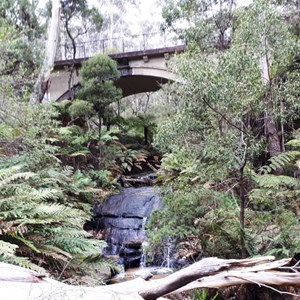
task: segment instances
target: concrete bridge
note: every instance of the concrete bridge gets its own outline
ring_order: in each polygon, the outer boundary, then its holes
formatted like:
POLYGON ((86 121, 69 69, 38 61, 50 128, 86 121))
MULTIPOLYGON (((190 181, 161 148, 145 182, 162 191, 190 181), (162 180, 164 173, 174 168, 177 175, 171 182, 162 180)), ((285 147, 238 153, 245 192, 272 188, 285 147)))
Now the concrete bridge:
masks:
MULTIPOLYGON (((117 61, 121 77, 115 84, 122 89, 124 97, 139 93, 151 91, 157 91, 161 85, 169 81, 175 81, 176 77, 168 68, 168 64, 171 58, 174 54, 183 52, 186 48, 185 44, 177 46, 173 46, 151 49, 110 54, 109 56, 113 59, 117 61)), ((80 74, 81 63, 89 58, 84 57, 74 59, 67 59, 57 60, 51 75, 49 88, 45 98, 50 101, 58 101, 70 98, 70 94, 68 82, 70 77, 69 67, 75 62, 75 71, 72 80, 72 88, 76 90, 76 87, 79 87, 81 79, 80 74)))

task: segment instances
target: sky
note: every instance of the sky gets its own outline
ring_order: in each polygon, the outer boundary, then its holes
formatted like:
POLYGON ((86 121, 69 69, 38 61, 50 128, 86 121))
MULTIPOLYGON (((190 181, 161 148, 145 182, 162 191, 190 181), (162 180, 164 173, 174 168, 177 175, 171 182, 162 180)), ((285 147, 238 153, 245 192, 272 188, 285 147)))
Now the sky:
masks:
MULTIPOLYGON (((137 0, 138 5, 134 5, 127 3, 125 7, 126 12, 123 16, 125 23, 129 24, 130 28, 129 28, 132 34, 137 34, 142 33, 144 27, 148 25, 154 25, 154 23, 158 23, 162 22, 162 7, 156 4, 159 2, 156 0, 137 0)), ((90 4, 95 6, 99 8, 101 13, 101 6, 97 0, 88 0, 90 4)), ((103 0, 99 2, 107 2, 111 2, 108 0, 103 0)))

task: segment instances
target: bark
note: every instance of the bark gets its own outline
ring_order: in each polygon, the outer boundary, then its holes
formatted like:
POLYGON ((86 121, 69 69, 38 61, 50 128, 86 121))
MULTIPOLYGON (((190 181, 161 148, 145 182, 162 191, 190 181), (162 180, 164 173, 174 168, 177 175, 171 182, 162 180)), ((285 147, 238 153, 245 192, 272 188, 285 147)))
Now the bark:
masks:
POLYGON ((198 288, 221 288, 249 283, 265 286, 275 290, 274 286, 300 286, 300 272, 287 272, 297 270, 297 264, 293 267, 285 267, 292 261, 289 259, 274 261, 274 257, 260 257, 255 258, 236 260, 229 260, 214 258, 206 258, 186 268, 176 272, 164 278, 149 281, 147 276, 118 284, 96 287, 92 288, 71 286, 52 280, 41 275, 23 268, 17 267, 0 262, 0 282, 1 296, 5 299, 23 300, 28 299, 39 299, 47 296, 51 300, 59 299, 81 299, 130 300, 155 299, 168 294, 175 294, 180 292, 184 292, 198 288))
POLYGON ((180 288, 200 278, 209 277, 223 271, 233 268, 241 267, 257 263, 261 259, 264 261, 268 261, 270 257, 268 258, 261 258, 256 261, 256 259, 232 260, 227 260, 215 258, 207 258, 195 263, 190 266, 172 274, 165 278, 150 282, 150 287, 144 289, 138 292, 144 299, 149 300, 154 300, 159 297, 170 293, 175 291, 180 288))
POLYGON ((263 35, 261 38, 261 44, 264 50, 264 54, 261 58, 260 61, 261 75, 262 81, 264 85, 268 86, 268 91, 265 96, 264 100, 266 104, 265 121, 265 133, 267 141, 267 149, 270 156, 271 157, 275 156, 281 153, 282 151, 281 147, 281 143, 278 132, 275 119, 271 112, 273 98, 272 95, 272 83, 270 79, 270 60, 268 56, 268 44, 266 39, 263 35))
POLYGON ((149 143, 148 137, 148 133, 149 131, 147 126, 144 126, 144 140, 146 145, 150 144, 149 143))
POLYGON ((30 102, 32 104, 37 104, 42 102, 45 94, 49 86, 49 81, 51 72, 54 65, 55 58, 57 46, 59 38, 60 10, 60 0, 52 0, 52 13, 50 22, 48 27, 46 47, 46 51, 44 61, 38 78, 34 87, 34 90, 30 102))
POLYGON ((240 172, 239 184, 240 202, 240 214, 239 218, 241 230, 240 236, 241 250, 241 258, 245 258, 246 256, 245 236, 245 213, 246 197, 244 188, 243 183, 244 185, 243 174, 243 168, 240 172))
POLYGON ((98 137, 99 153, 99 161, 98 165, 99 169, 101 169, 102 159, 102 146, 101 142, 102 128, 102 116, 100 111, 98 111, 98 137))
POLYGON ((75 64, 75 62, 77 50, 75 38, 71 33, 71 31, 69 27, 70 25, 70 21, 72 17, 72 15, 70 15, 67 19, 66 17, 65 26, 67 34, 71 41, 72 47, 72 62, 70 66, 69 71, 70 72, 68 82, 68 87, 71 101, 72 100, 73 100, 75 96, 75 92, 73 88, 74 82, 75 64))

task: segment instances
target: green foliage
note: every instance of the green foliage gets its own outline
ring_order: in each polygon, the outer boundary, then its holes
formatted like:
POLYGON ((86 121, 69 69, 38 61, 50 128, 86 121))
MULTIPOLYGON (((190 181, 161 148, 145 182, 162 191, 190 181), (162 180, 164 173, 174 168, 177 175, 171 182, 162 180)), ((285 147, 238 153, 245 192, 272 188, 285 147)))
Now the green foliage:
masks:
POLYGON ((2 1, 0 5, 0 17, 1 21, 4 20, 31 39, 39 37, 43 30, 42 25, 41 27, 38 14, 37 3, 36 1, 20 0, 14 1, 2 1))
MULTIPOLYGON (((101 255, 101 249, 104 245, 104 241, 94 240, 91 235, 82 229, 85 222, 91 218, 92 207, 100 190, 96 188, 96 182, 88 175, 67 165, 63 166, 58 158, 61 154, 62 149, 58 144, 69 136, 71 141, 78 129, 75 125, 68 128, 59 128, 59 123, 51 118, 58 116, 54 112, 41 106, 35 109, 31 108, 27 124, 34 124, 34 126, 24 126, 25 130, 18 131, 16 126, 14 130, 7 125, 5 132, 6 141, 4 145, 18 145, 20 150, 9 156, 3 155, 0 159, 0 219, 2 220, 0 228, 1 251, 1 260, 36 269, 38 265, 56 275, 65 278, 72 277, 77 280, 75 273, 79 276, 91 274, 105 264, 103 258, 99 259, 99 264, 96 268, 96 261, 88 262, 89 257, 101 255), (17 136, 9 133, 20 132, 17 136)), ((75 152, 68 152, 71 156, 75 152)))
POLYGON ((205 288, 203 289, 198 289, 193 292, 193 300, 206 300, 211 299, 209 300, 214 300, 218 298, 218 292, 213 295, 214 296, 209 297, 209 290, 205 288))
POLYGON ((222 49, 227 48, 230 38, 227 33, 235 26, 235 19, 233 13, 233 7, 236 1, 219 1, 209 0, 199 1, 191 0, 187 1, 177 0, 168 1, 163 10, 163 17, 165 21, 164 28, 169 28, 176 33, 182 38, 187 41, 192 48, 194 44, 204 50, 208 50, 212 51, 216 47, 222 49), (186 22, 189 26, 183 26, 186 22))
POLYGON ((113 190, 116 188, 117 184, 116 180, 113 176, 112 172, 108 170, 92 170, 89 172, 89 176, 100 186, 105 189, 113 190))
POLYGON ((25 36, 26 31, 24 32, 17 29, 6 20, 0 19, 0 69, 1 79, 0 86, 1 100, 0 121, 5 124, 9 123, 11 124, 22 123, 27 116, 26 102, 29 100, 35 81, 35 76, 37 75, 41 60, 40 40, 36 38, 32 40, 25 36))
POLYGON ((260 247, 264 252, 281 257, 289 256, 298 251, 300 246, 298 235, 293 233, 298 231, 300 227, 299 218, 299 200, 300 190, 299 179, 296 177, 299 169, 298 160, 300 154, 297 145, 297 131, 295 134, 296 138, 287 143, 293 146, 295 150, 287 151, 269 159, 269 164, 261 168, 262 174, 255 175, 256 186, 251 192, 250 197, 255 217, 254 221, 256 228, 264 238, 261 239, 260 247), (282 175, 270 174, 279 168, 284 172, 282 175))
POLYGON ((197 236, 201 240, 194 251, 199 255, 215 255, 227 257, 272 253, 282 256, 298 251, 299 243, 298 239, 294 234, 290 239, 289 232, 298 232, 299 183, 298 176, 298 142, 294 140, 287 143, 285 147, 291 147, 294 151, 288 151, 271 158, 265 166, 266 157, 270 157, 270 135, 281 135, 281 143, 290 135, 284 130, 291 130, 291 124, 298 120, 299 102, 299 68, 295 58, 299 52, 299 42, 290 25, 284 20, 275 6, 270 5, 270 1, 259 0, 246 7, 235 11, 233 20, 230 9, 224 4, 224 16, 208 14, 210 7, 201 6, 211 1, 200 2, 194 1, 173 1, 168 3, 169 8, 164 13, 169 26, 177 26, 180 20, 187 21, 187 30, 176 27, 177 32, 195 43, 176 63, 174 70, 185 84, 180 87, 176 83, 171 93, 166 94, 167 98, 171 94, 175 109, 175 113, 159 123, 154 141, 156 146, 162 151, 170 152, 163 158, 160 172, 162 184, 167 192, 163 195, 166 208, 165 212, 157 212, 153 219, 151 239, 157 252, 162 248, 169 234, 173 237, 180 251, 185 248, 184 242, 191 244, 192 237, 197 236), (216 29, 215 24, 223 24, 225 29, 234 25, 233 33, 229 33, 231 41, 230 48, 225 51, 212 50, 217 37, 222 38, 221 26, 216 29), (267 57, 270 82, 264 84, 262 80, 261 67, 261 57, 267 57), (274 119, 274 132, 266 134, 267 116, 274 119), (239 212, 244 210, 245 216, 239 212))
MULTIPOLYGON (((83 224, 89 217, 91 207, 85 203, 86 195, 94 192, 91 188, 90 182, 84 182, 75 172, 74 177, 71 170, 54 170, 56 169, 41 170, 39 173, 21 172, 29 166, 16 165, 9 168, 3 168, 0 170, 1 176, 1 190, 0 197, 1 217, 2 223, 0 231, 0 235, 2 240, 10 244, 11 249, 14 249, 18 255, 25 254, 31 261, 43 266, 53 271, 62 269, 65 263, 69 262, 69 267, 72 268, 72 259, 83 259, 88 256, 99 252, 100 241, 90 239, 90 235, 81 229, 83 224), (84 189, 88 186, 88 190, 84 189)), ((11 251, 6 254, 4 252, 2 259, 7 255, 12 256, 11 251)), ((19 262, 16 257, 14 262, 19 262)))
POLYGON ((138 114, 137 116, 133 116, 126 118, 126 122, 124 122, 128 127, 130 131, 134 131, 137 135, 145 137, 144 138, 144 140, 146 144, 150 142, 152 140, 154 132, 155 132, 156 125, 155 120, 155 116, 151 114, 138 114))
POLYGON ((105 245, 104 241, 95 240, 90 233, 83 230, 84 223, 91 218, 92 206, 98 198, 102 191, 87 171, 90 167, 88 160, 92 155, 89 146, 97 137, 94 130, 90 131, 81 126, 94 115, 92 103, 81 100, 56 104, 56 111, 49 105, 32 106, 28 104, 41 60, 42 52, 39 47, 41 30, 35 12, 36 1, 3 1, 0 5, 0 71, 1 75, 0 90, 0 218, 0 260, 40 271, 44 269, 59 278, 72 278, 73 282, 86 275, 95 275, 100 268, 115 268, 111 261, 106 264, 100 249, 105 245), (62 124, 70 125, 62 128, 62 124), (83 168, 82 160, 86 160, 83 168))
POLYGON ((80 98, 89 102, 93 104, 94 109, 99 113, 100 111, 103 116, 103 109, 112 102, 117 101, 121 96, 121 90, 115 87, 113 81, 120 77, 117 66, 117 63, 106 55, 96 55, 84 63, 82 67, 81 71, 83 82, 82 81, 83 86, 79 94, 80 98))
MULTIPOLYGON (((240 236, 239 209, 235 198, 229 195, 206 188, 201 185, 190 184, 188 179, 178 178, 171 186, 169 191, 164 189, 163 194, 165 209, 154 213, 150 223, 150 232, 149 236, 152 247, 151 252, 154 256, 159 254, 162 250, 169 236, 177 246, 177 252, 179 257, 189 259, 196 259, 204 256, 233 257, 238 257, 240 252, 239 240, 240 236), (198 241, 196 244, 195 239, 198 241)), ((253 239, 247 232, 247 247, 250 254, 256 254, 255 249, 253 249, 253 239)))
MULTIPOLYGON (((287 151, 269 159, 269 164, 260 168, 260 172, 263 173, 269 173, 273 171, 275 171, 286 166, 287 166, 287 164, 293 161, 295 161, 296 158, 300 156, 300 152, 298 151, 287 151)), ((297 140, 292 140, 288 143, 286 144, 290 145, 297 146, 297 140)))
POLYGON ((73 100, 71 104, 68 108, 68 112, 72 118, 81 117, 88 117, 95 114, 94 110, 93 109, 93 104, 83 100, 81 100, 75 99, 77 100, 73 100))
MULTIPOLYGON (((107 115, 109 115, 108 111, 109 111, 108 107, 111 103, 120 99, 122 94, 120 89, 114 85, 114 81, 120 77, 117 66, 117 63, 109 57, 105 55, 96 55, 84 63, 81 70, 82 78, 82 87, 78 94, 79 98, 84 100, 91 104, 98 117, 98 140, 100 143, 102 132, 102 126, 103 118, 107 115)), ((102 162, 103 150, 101 145, 99 142, 98 151, 98 166, 99 168, 103 167, 103 160, 102 162)))
POLYGON ((7 242, 0 240, 0 261, 17 265, 34 270, 40 272, 44 273, 44 269, 31 262, 28 258, 16 256, 15 252, 18 247, 17 245, 7 242))
MULTIPOLYGON (((61 28, 61 40, 65 40, 66 44, 65 51, 69 52, 64 54, 68 56, 70 55, 72 59, 75 59, 79 49, 81 49, 77 43, 88 38, 90 40, 89 34, 93 31, 100 32, 103 22, 103 18, 97 9, 89 6, 87 0, 61 0, 61 12, 60 16, 61 28)), ((70 81, 73 76, 75 68, 73 63, 70 68, 70 81)), ((52 4, 49 0, 48 5, 48 15, 50 14, 51 4, 52 4)), ((69 89, 73 87, 70 85, 69 89)), ((73 94, 71 98, 73 98, 73 94)))
MULTIPOLYGON (((99 12, 94 8, 89 8, 86 0, 79 0, 75 1, 71 0, 61 0, 62 12, 62 21, 66 27, 64 30, 72 32, 71 36, 77 35, 77 37, 86 33, 87 27, 80 28, 78 22, 69 26, 71 22, 82 18, 86 23, 90 23, 88 27, 93 27, 97 30, 101 30, 103 19, 99 12)), ((84 25, 87 26, 87 24, 84 25)))
POLYGON ((193 154, 183 150, 176 149, 171 153, 164 155, 161 161, 161 167, 158 173, 158 180, 166 183, 172 180, 181 175, 189 178, 193 175, 197 176, 196 163, 196 159, 193 154))

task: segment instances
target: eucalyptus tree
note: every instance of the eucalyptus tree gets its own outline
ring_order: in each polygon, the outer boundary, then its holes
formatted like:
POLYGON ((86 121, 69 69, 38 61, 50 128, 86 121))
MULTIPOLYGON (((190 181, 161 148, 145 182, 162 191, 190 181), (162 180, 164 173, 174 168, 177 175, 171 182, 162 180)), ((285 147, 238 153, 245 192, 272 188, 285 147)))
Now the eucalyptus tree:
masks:
POLYGON ((205 49, 216 47, 222 50, 228 48, 233 30, 235 26, 234 10, 236 6, 236 0, 200 0, 202 1, 192 0, 185 1, 179 0, 171 0, 165 6, 163 12, 163 16, 165 20, 164 27, 169 28, 177 33, 180 37, 184 39, 189 43, 195 43, 205 49))
POLYGON ((98 1, 102 10, 104 14, 104 19, 103 30, 101 33, 102 39, 108 39, 110 43, 109 47, 113 48, 113 39, 117 37, 122 37, 126 33, 130 33, 130 28, 125 22, 124 17, 126 13, 128 1, 123 1, 115 0, 111 1, 103 0, 98 1))
POLYGON ((47 33, 47 42, 45 48, 44 61, 41 68, 39 76, 36 82, 35 87, 31 99, 31 103, 35 103, 34 104, 42 102, 43 99, 49 84, 50 74, 54 65, 54 64, 59 37, 60 11, 61 7, 60 6, 60 0, 52 0, 52 8, 51 17, 48 28, 47 33))
POLYGON ((103 29, 99 35, 99 37, 108 49, 110 51, 131 51, 143 47, 141 46, 147 47, 147 34, 160 31, 159 30, 161 16, 160 9, 163 5, 159 2, 154 3, 154 1, 130 0, 123 1, 117 0, 110 1, 106 0, 98 0, 99 6, 104 18, 103 29))
POLYGON ((1 1, 0 6, 0 74, 1 78, 0 85, 0 119, 4 124, 8 123, 13 124, 13 123, 20 124, 26 117, 26 103, 28 102, 33 91, 34 84, 42 61, 42 49, 43 44, 42 40, 44 29, 38 14, 37 5, 36 1, 19 1, 1 1))
MULTIPOLYGON (((241 257, 250 254, 249 241, 249 229, 246 225, 252 222, 246 212, 251 208, 249 193, 254 185, 251 174, 269 158, 283 151, 284 138, 284 129, 296 119, 299 106, 294 88, 299 82, 298 70, 294 61, 299 51, 299 43, 289 25, 276 8, 267 1, 258 0, 248 7, 240 10, 236 14, 235 29, 229 50, 223 51, 203 52, 202 44, 183 56, 177 66, 177 71, 186 84, 175 87, 174 96, 180 104, 179 112, 159 125, 155 143, 162 148, 175 151, 172 155, 188 153, 195 167, 188 165, 187 169, 179 169, 179 174, 190 174, 197 177, 201 171, 200 183, 205 186, 210 182, 226 195, 234 200, 239 199, 239 227, 238 232, 241 257), (179 147, 182 152, 175 152, 179 147)), ((167 169, 172 167, 178 157, 175 157, 173 161, 165 159, 167 169)), ((210 23, 209 17, 206 21, 210 23)))
POLYGON ((101 29, 103 21, 102 16, 96 8, 89 8, 87 0, 61 0, 61 42, 64 41, 65 46, 66 56, 70 53, 72 62, 69 69, 69 78, 68 85, 71 99, 75 98, 74 97, 74 93, 73 84, 75 68, 75 59, 77 54, 78 48, 78 43, 82 41, 85 48, 85 38, 90 30, 95 30, 99 31, 101 29))
POLYGON ((23 31, 23 34, 32 40, 39 36, 43 33, 43 29, 40 24, 40 20, 38 12, 38 1, 20 0, 16 0, 12 1, 8 0, 3 0, 0 4, 0 18, 8 22, 19 31, 23 31))

